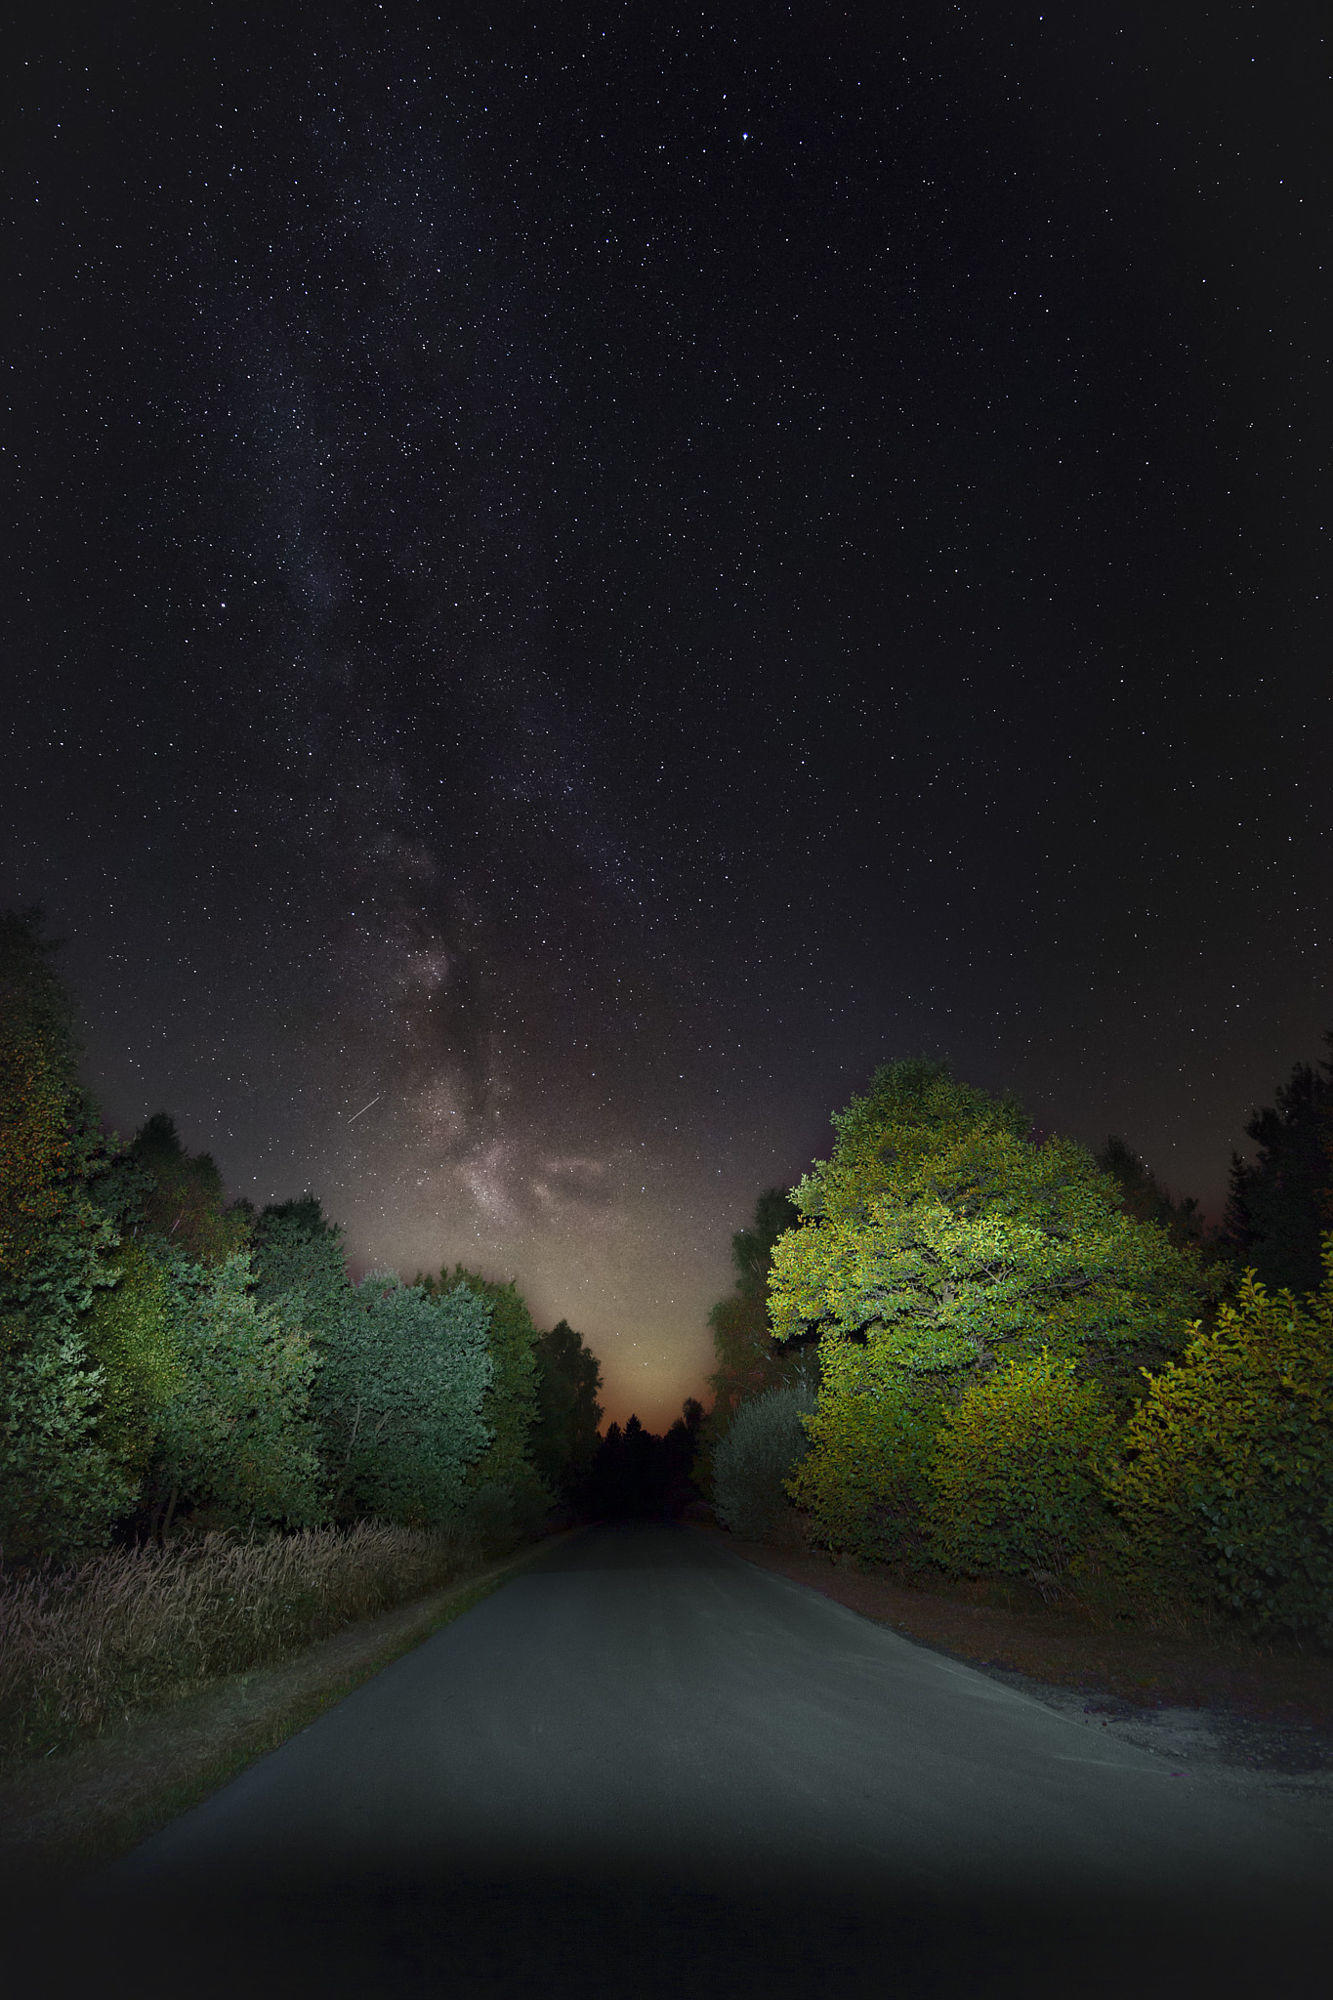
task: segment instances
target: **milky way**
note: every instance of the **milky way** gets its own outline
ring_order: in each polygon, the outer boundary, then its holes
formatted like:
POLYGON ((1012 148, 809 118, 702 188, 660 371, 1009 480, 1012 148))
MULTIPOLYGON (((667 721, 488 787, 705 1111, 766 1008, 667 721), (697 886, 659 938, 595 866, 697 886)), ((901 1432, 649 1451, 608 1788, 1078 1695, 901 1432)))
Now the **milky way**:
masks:
POLYGON ((544 1324, 566 1315, 602 1355, 610 1413, 666 1421, 708 1367, 707 1305, 729 1284, 728 1240, 766 1184, 790 1184, 829 1143, 828 1118, 886 1057, 931 1052, 1092 1143, 1120 1130, 1171 1184, 1216 1205, 1246 1115, 1329 1025, 1328 685, 1318 487, 1329 444, 1317 290, 1329 171, 1314 52, 1238 13, 1199 50, 1150 9, 1094 24, 987 6, 851 18, 560 16, 367 10, 149 24, 131 9, 75 35, 34 24, 11 86, 6 201, 13 522, 5 643, 14 683, 0 894, 47 905, 87 1022, 90 1079, 121 1130, 162 1106, 253 1200, 317 1190, 361 1267, 469 1264, 519 1281, 544 1324))

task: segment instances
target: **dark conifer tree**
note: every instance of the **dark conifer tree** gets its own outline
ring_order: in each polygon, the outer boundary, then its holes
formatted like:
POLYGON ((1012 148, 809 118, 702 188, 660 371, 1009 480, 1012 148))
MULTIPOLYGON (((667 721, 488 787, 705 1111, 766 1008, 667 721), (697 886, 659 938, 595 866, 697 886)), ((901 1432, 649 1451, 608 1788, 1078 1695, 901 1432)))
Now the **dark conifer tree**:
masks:
POLYGON ((1224 1234, 1239 1262, 1254 1269, 1269 1290, 1287 1288, 1299 1294, 1317 1291, 1322 1281, 1321 1235, 1333 1227, 1333 1031, 1325 1037, 1330 1053, 1318 1066, 1296 1063, 1287 1084, 1278 1087, 1275 1105, 1260 1108, 1244 1128, 1258 1150, 1253 1161, 1234 1154, 1224 1234))

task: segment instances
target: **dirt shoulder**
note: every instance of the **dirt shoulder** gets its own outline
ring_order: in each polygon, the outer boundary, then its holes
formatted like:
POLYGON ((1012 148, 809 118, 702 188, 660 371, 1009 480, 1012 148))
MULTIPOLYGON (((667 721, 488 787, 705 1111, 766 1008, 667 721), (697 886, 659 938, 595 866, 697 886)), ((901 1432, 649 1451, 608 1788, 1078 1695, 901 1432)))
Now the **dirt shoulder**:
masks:
POLYGON ((125 1722, 59 1755, 11 1767, 0 1776, 0 1872, 10 1893, 58 1885, 123 1854, 280 1744, 383 1668, 480 1601, 538 1554, 568 1537, 565 1533, 548 1538, 439 1591, 353 1626, 275 1665, 232 1676, 125 1722))
POLYGON ((1252 1792, 1264 1791, 1297 1815, 1325 1827, 1333 1820, 1333 1658, 1317 1649, 1208 1636, 1182 1637, 1124 1629, 1102 1629, 1060 1610, 1008 1610, 911 1588, 884 1573, 840 1564, 818 1551, 782 1549, 740 1540, 714 1524, 694 1523, 692 1529, 725 1545, 747 1561, 809 1587, 871 1620, 1021 1689, 1081 1722, 1171 1758, 1173 1764, 1252 1792))

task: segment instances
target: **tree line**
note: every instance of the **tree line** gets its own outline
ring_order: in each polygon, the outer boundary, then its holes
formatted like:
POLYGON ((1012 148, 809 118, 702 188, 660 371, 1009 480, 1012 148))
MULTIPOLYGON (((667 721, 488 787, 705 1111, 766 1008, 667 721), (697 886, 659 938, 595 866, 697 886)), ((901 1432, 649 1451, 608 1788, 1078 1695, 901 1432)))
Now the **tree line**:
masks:
POLYGON ((712 1311, 714 1404, 701 1434, 700 1474, 723 1521, 742 1535, 812 1542, 918 1576, 1011 1579, 1125 1612, 1225 1610, 1256 1627, 1333 1637, 1333 1036, 1328 1061, 1303 1065, 1246 1127, 1255 1154, 1233 1158, 1226 1218, 1210 1229, 1194 1201, 1172 1198, 1121 1138, 1099 1152, 1035 1131, 1018 1101, 967 1087, 941 1062, 888 1063, 834 1120, 835 1147, 793 1190, 768 1189, 733 1244, 736 1286, 712 1311))
POLYGON ((0 912, 0 1552, 6 1565, 74 1559, 119 1538, 158 1540, 181 1529, 284 1530, 376 1520, 423 1527, 464 1520, 487 1535, 532 1532, 554 1506, 578 1499, 592 1475, 602 1415, 598 1361, 567 1322, 540 1333, 519 1290, 457 1265, 407 1282, 389 1271, 350 1281, 341 1233, 313 1194, 260 1209, 229 1199, 213 1158, 185 1150, 171 1116, 157 1113, 127 1144, 105 1133, 94 1101, 80 1083, 72 1009, 37 912, 0 912))

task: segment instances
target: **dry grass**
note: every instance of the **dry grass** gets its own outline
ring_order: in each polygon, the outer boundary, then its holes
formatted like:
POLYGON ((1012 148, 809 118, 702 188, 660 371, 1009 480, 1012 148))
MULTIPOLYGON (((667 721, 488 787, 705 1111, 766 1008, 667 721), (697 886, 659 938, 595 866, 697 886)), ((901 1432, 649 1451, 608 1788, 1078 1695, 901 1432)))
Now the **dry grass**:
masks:
POLYGON ((49 1753, 149 1705, 171 1699, 217 1678, 276 1661, 304 1646, 454 1580, 476 1567, 481 1555, 475 1539, 460 1532, 416 1530, 365 1522, 348 1531, 320 1529, 264 1540, 242 1540, 217 1532, 162 1548, 150 1546, 112 1551, 65 1571, 50 1566, 6 1581, 0 1591, 0 1759, 7 1762, 49 1753))

